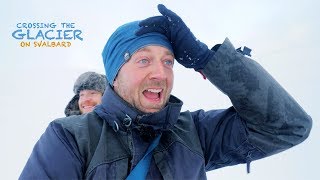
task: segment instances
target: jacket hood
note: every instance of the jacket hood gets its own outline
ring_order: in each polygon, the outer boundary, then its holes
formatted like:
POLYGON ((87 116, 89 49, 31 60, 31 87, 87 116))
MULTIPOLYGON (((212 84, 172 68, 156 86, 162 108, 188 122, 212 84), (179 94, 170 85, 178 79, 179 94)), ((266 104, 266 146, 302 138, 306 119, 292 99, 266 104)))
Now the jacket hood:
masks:
POLYGON ((78 103, 79 99, 79 95, 78 94, 74 95, 74 96, 67 105, 64 111, 65 115, 68 116, 75 115, 79 115, 81 114, 78 103))
POLYGON ((149 130, 158 131, 163 131, 171 128, 176 123, 180 113, 183 102, 179 99, 172 95, 171 95, 167 104, 163 109, 158 112, 154 113, 144 113, 133 107, 114 92, 114 90, 108 85, 102 98, 102 103, 93 110, 112 127, 116 131, 127 131, 128 128, 135 129, 142 131, 149 130))

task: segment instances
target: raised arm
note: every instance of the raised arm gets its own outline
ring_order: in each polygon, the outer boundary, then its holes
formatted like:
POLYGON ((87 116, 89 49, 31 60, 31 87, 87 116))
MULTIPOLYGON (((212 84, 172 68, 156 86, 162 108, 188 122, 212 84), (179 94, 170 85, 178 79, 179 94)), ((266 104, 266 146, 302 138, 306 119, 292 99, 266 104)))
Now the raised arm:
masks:
POLYGON ((233 107, 223 111, 208 111, 210 112, 199 111, 192 113, 197 126, 202 147, 205 153, 206 167, 209 170, 224 166, 247 162, 274 154, 289 148, 301 142, 307 138, 310 132, 312 124, 311 119, 290 95, 256 62, 242 54, 236 51, 227 38, 224 43, 213 50, 209 50, 206 45, 197 40, 179 16, 161 4, 157 7, 162 16, 151 17, 142 21, 140 24, 141 28, 136 35, 152 32, 157 32, 166 35, 173 47, 175 58, 178 62, 187 68, 193 68, 197 71, 202 72, 214 85, 228 96, 232 100, 233 107), (209 165, 218 161, 224 162, 221 164, 209 165))
POLYGON ((307 138, 311 129, 312 123, 311 119, 299 105, 272 77, 268 72, 255 61, 237 52, 228 39, 226 39, 216 52, 214 58, 210 59, 202 72, 206 77, 231 99, 233 105, 240 117, 246 122, 249 133, 249 141, 264 152, 267 156, 287 149, 301 142, 307 138))

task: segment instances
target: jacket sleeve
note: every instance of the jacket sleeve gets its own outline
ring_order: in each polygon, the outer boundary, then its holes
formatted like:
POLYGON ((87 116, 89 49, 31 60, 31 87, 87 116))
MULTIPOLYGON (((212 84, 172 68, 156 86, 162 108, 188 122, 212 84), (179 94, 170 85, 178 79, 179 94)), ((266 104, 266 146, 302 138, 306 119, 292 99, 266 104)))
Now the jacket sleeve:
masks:
POLYGON ((62 125, 52 122, 48 127, 45 132, 38 141, 35 146, 19 178, 20 179, 83 179, 82 160, 80 155, 76 149, 76 145, 72 139, 71 134, 64 130, 61 126, 62 125))
POLYGON ((297 103, 258 63, 236 51, 228 39, 226 39, 216 52, 213 58, 208 63, 202 72, 214 85, 229 97, 234 106, 226 110, 205 112, 201 110, 193 113, 197 124, 201 143, 205 153, 206 165, 207 170, 215 169, 224 166, 248 162, 268 156, 285 150, 300 143, 307 138, 311 130, 312 122, 310 117, 297 103))

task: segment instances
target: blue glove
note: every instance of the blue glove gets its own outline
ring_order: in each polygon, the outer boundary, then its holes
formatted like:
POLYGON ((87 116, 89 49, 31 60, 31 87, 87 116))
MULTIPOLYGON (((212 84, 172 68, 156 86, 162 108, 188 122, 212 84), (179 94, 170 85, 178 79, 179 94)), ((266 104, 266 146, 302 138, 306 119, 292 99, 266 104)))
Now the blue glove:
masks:
POLYGON ((164 16, 156 16, 148 18, 144 20, 139 23, 140 29, 136 33, 137 36, 147 33, 153 32, 157 32, 165 35, 171 43, 174 53, 175 59, 181 64, 187 68, 193 68, 197 70, 203 69, 209 60, 214 55, 214 51, 209 50, 207 46, 203 43, 196 39, 190 30, 178 15, 168 9, 164 5, 158 4, 158 11, 164 16))

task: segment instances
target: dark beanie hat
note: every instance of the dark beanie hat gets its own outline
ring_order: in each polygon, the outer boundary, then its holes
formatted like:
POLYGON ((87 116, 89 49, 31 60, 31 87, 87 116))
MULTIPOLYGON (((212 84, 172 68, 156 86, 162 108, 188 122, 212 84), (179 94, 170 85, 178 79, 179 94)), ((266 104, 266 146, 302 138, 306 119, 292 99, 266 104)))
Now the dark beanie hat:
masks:
POLYGON ((73 92, 74 90, 75 95, 70 101, 67 105, 64 112, 66 116, 75 115, 81 115, 80 110, 78 105, 79 95, 80 91, 85 90, 95 90, 100 92, 103 94, 105 90, 107 83, 106 76, 104 75, 93 72, 85 72, 78 77, 74 85, 73 92))

